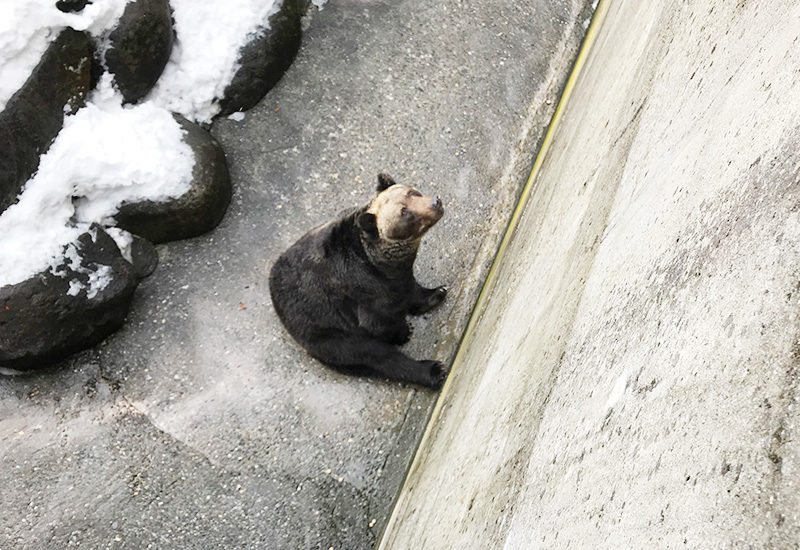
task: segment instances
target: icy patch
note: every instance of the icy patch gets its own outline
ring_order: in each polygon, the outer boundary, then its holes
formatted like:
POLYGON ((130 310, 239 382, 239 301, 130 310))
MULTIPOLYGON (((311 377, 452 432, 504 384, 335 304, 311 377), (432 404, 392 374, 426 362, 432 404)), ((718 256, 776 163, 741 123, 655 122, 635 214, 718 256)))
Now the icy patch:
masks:
MULTIPOLYGON (((183 142, 183 130, 170 113, 150 103, 122 107, 122 96, 112 88, 110 75, 106 74, 83 108, 74 115, 65 117, 64 126, 49 150, 41 159, 38 171, 26 184, 17 202, 0 215, 0 286, 18 283, 61 262, 65 246, 72 242, 94 222, 104 225, 113 225, 113 216, 122 202, 146 199, 159 201, 181 196, 191 185, 194 155, 190 147, 183 142)), ((97 273, 92 284, 103 285, 107 274, 97 273)), ((73 266, 76 260, 68 254, 67 258, 73 266)))
POLYGON ((170 59, 155 87, 148 98, 158 104, 191 120, 198 122, 209 122, 220 110, 218 102, 239 67, 238 60, 240 49, 257 36, 261 30, 268 27, 268 19, 282 4, 282 0, 229 0, 225 2, 199 2, 195 0, 171 0, 175 21, 176 39, 170 59))
POLYGON ((245 116, 245 113, 241 112, 235 112, 230 115, 227 118, 231 120, 239 122, 240 121, 244 120, 245 116))
POLYGON ((39 62, 49 43, 66 27, 88 32, 95 36, 99 36, 114 27, 129 0, 94 0, 93 4, 88 5, 79 13, 63 13, 55 7, 55 0, 0 0, 0 112, 4 109, 7 102, 25 82, 39 62))

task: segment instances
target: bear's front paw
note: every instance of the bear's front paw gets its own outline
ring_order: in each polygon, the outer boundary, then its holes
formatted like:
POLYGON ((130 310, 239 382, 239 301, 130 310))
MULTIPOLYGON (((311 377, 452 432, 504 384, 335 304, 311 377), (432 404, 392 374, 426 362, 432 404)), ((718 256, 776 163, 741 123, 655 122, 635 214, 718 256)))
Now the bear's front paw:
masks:
POLYGON ((439 305, 445 298, 448 292, 448 288, 445 285, 438 287, 434 290, 430 299, 433 304, 432 307, 439 305))
POLYGON ((429 387, 436 389, 441 388, 449 373, 450 368, 442 363, 442 362, 434 360, 425 360, 421 361, 418 361, 423 370, 424 384, 429 387))
POLYGON ((385 334, 385 340, 391 344, 401 346, 405 344, 409 341, 413 331, 412 327, 406 322, 404 324, 385 334))
POLYGON ((447 295, 448 289, 446 286, 441 286, 434 289, 422 289, 422 292, 418 302, 412 305, 411 312, 412 314, 417 315, 423 314, 431 310, 440 305, 447 295))

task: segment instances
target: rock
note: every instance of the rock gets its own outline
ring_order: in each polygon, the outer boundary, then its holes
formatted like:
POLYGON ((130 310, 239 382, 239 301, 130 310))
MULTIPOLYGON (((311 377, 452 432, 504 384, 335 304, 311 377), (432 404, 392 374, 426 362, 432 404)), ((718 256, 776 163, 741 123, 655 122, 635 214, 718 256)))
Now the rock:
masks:
POLYGON ((131 256, 134 273, 139 280, 152 274, 158 264, 159 258, 156 250, 153 244, 145 239, 133 234, 133 240, 131 244, 131 256))
POLYGON ((109 35, 109 47, 105 54, 105 64, 113 75, 125 102, 136 102, 147 94, 159 78, 170 56, 174 36, 171 11, 168 0, 137 0, 128 4, 116 27, 109 35))
POLYGON ((76 247, 79 260, 75 262, 68 260, 54 270, 47 270, 17 284, 0 287, 0 367, 18 370, 36 369, 63 358, 70 354, 98 343, 122 325, 137 283, 133 267, 125 260, 113 239, 100 226, 93 226, 89 231, 80 236, 76 247), (99 276, 105 281, 106 285, 89 285, 90 278, 99 276))
POLYGON ((46 151, 62 127, 65 109, 73 112, 82 106, 90 85, 90 70, 92 62, 92 45, 86 34, 66 28, 48 47, 39 63, 21 89, 14 94, 0 114, 0 213, 13 204, 23 185, 37 169, 40 155, 46 151))
POLYGON ((87 4, 91 4, 93 2, 90 0, 56 0, 56 7, 63 12, 78 12, 82 11, 87 4))
POLYGON ((220 102, 221 111, 217 116, 225 116, 235 112, 249 109, 259 102, 264 96, 280 79, 292 63, 299 49, 301 41, 301 18, 307 6, 298 0, 284 0, 278 11, 269 18, 269 27, 240 50, 239 57, 240 67, 227 87, 220 102))
POLYGON ((178 115, 174 115, 186 132, 184 140, 192 149, 195 155, 195 164, 192 176, 193 180, 190 190, 180 197, 162 202, 156 202, 147 200, 134 203, 123 203, 115 217, 117 226, 154 243, 160 243, 197 236, 214 228, 223 217, 231 198, 231 185, 226 159, 222 148, 206 130, 178 115))

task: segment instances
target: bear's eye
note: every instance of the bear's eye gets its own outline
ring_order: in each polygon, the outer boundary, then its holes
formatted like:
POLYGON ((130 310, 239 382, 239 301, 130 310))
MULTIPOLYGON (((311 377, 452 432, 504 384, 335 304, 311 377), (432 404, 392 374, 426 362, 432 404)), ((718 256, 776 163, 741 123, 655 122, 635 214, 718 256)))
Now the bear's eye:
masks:
POLYGON ((403 207, 401 210, 401 215, 404 217, 408 217, 412 216, 412 214, 407 208, 403 207))

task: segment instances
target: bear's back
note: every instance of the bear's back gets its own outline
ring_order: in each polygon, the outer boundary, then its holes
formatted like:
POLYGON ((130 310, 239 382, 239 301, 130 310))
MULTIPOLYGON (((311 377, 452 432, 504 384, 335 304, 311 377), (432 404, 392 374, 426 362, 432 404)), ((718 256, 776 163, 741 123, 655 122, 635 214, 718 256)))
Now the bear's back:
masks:
POLYGON ((298 240, 277 259, 270 272, 269 283, 272 302, 279 317, 291 335, 301 343, 308 341, 316 331, 332 328, 350 329, 357 326, 356 304, 347 297, 359 267, 354 263, 349 250, 342 250, 330 241, 337 222, 331 222, 311 230, 298 240))

